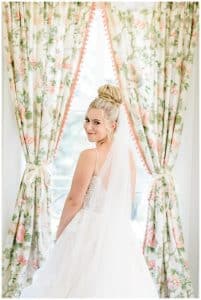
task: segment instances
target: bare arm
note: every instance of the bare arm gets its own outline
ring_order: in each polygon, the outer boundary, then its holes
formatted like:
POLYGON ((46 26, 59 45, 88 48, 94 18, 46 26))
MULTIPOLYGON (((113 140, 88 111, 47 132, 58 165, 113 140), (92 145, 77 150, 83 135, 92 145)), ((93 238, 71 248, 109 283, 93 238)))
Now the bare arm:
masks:
POLYGON ((81 152, 73 177, 71 187, 68 195, 65 202, 60 220, 59 225, 57 230, 56 239, 57 240, 65 228, 76 214, 81 208, 83 204, 84 197, 88 187, 94 170, 95 162, 95 153, 93 149, 88 149, 81 152))
POLYGON ((136 166, 133 154, 130 148, 129 151, 129 157, 131 172, 131 177, 132 193, 132 199, 134 199, 135 195, 136 179, 136 166))

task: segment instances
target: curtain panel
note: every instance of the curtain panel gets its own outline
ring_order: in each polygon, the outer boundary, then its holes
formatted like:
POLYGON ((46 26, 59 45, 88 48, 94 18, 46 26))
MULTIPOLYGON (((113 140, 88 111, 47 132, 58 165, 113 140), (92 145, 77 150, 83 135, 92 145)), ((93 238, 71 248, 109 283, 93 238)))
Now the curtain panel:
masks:
POLYGON ((186 256, 184 241, 177 197, 172 171, 178 154, 181 138, 186 107, 185 96, 191 74, 194 52, 198 38, 198 2, 157 2, 151 9, 146 8, 133 10, 119 8, 113 3, 105 3, 102 7, 102 14, 113 59, 113 66, 126 108, 132 136, 135 138, 139 154, 146 170, 153 178, 148 199, 148 209, 146 230, 143 247, 143 253, 150 271, 157 286, 160 297, 193 297, 193 291, 188 262, 186 256))
POLYGON ((5 44, 5 56, 9 78, 10 93, 15 113, 21 144, 26 161, 26 165, 18 192, 14 211, 8 232, 6 243, 3 252, 3 297, 18 297, 22 289, 31 283, 34 272, 43 264, 52 241, 51 224, 51 165, 55 157, 69 109, 72 97, 78 78, 88 35, 89 27, 94 14, 95 4, 88 2, 4 2, 3 7, 4 34, 5 44))

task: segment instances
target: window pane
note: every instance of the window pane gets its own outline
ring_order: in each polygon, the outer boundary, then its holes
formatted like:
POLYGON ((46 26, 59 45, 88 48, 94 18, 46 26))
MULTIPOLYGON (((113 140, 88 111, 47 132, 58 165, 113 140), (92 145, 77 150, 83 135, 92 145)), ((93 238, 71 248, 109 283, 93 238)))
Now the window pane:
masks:
MULTIPOLYGON (((70 188, 72 178, 79 154, 83 149, 95 147, 95 144, 88 142, 87 137, 83 128, 84 117, 89 104, 97 95, 97 91, 98 87, 106 83, 117 85, 112 65, 112 58, 108 44, 108 40, 105 35, 103 23, 99 9, 95 16, 94 21, 91 27, 90 35, 88 41, 87 50, 82 64, 80 76, 71 105, 63 135, 59 146, 56 158, 54 162, 53 183, 52 189, 53 197, 52 211, 53 215, 53 230, 55 234, 64 203, 70 188)), ((149 185, 147 182, 150 176, 146 174, 141 161, 136 150, 133 140, 131 140, 131 144, 136 161, 137 170, 136 193, 133 203, 132 213, 133 227, 135 232, 142 238, 143 236, 146 223, 147 202, 146 195, 146 189, 149 185)))

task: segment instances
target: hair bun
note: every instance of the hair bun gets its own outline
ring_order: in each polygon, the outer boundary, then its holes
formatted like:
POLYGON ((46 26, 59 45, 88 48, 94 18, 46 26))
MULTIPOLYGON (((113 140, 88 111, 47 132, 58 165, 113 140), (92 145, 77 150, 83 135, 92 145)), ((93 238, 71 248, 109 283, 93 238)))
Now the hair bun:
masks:
POLYGON ((102 86, 98 89, 98 94, 99 98, 101 98, 109 102, 120 105, 122 102, 122 100, 119 88, 115 86, 109 85, 111 84, 107 84, 102 86))

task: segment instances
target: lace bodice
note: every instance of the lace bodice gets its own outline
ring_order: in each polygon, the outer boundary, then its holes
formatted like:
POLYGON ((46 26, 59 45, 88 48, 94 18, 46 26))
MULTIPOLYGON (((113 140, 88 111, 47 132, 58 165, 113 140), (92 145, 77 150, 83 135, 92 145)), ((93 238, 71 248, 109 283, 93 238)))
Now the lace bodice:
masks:
POLYGON ((90 199, 91 199, 93 194, 95 191, 96 186, 99 179, 100 178, 96 175, 93 175, 92 177, 86 193, 84 198, 84 202, 83 206, 84 208, 86 207, 90 208, 88 207, 91 207, 90 199))
POLYGON ((101 213, 99 212, 103 212, 105 205, 103 202, 101 195, 105 192, 105 189, 101 182, 100 171, 101 169, 99 168, 98 172, 97 169, 99 154, 97 148, 95 148, 96 152, 96 160, 94 173, 92 176, 91 180, 84 198, 83 208, 89 209, 94 212, 101 213), (96 187, 97 185, 101 185, 102 187, 102 191, 100 195, 97 195, 96 191, 96 187))

